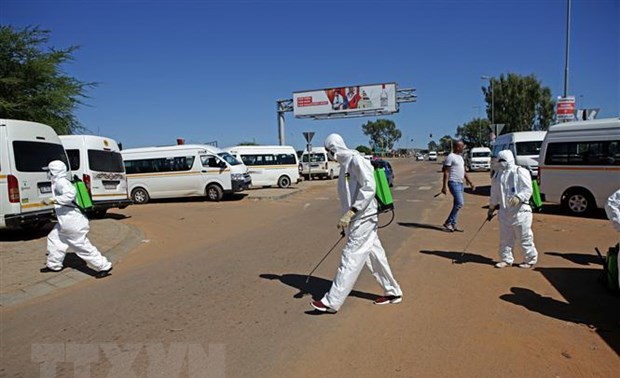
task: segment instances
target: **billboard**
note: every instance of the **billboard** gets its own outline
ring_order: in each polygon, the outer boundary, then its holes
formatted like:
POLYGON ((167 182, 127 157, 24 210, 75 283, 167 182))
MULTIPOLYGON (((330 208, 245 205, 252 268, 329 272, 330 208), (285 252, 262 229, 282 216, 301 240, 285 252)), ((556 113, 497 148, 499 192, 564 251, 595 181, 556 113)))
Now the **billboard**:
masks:
POLYGON ((320 90, 293 92, 293 109, 295 117, 302 118, 306 117, 317 118, 325 118, 369 115, 390 114, 398 112, 398 107, 396 99, 396 83, 336 87, 320 90))
POLYGON ((568 121, 574 120, 575 108, 575 96, 568 96, 566 97, 559 97, 557 101, 556 110, 556 117, 558 121, 570 120, 568 121))

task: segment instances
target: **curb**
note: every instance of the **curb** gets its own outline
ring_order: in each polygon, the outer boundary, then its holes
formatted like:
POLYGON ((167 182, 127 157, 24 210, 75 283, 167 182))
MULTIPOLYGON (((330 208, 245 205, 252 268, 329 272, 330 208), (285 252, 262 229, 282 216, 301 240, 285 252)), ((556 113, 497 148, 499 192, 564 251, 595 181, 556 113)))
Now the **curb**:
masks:
POLYGON ((253 201, 272 200, 278 200, 290 197, 303 191, 303 189, 297 188, 282 194, 264 196, 252 197, 248 198, 248 199, 253 201))
MULTIPOLYGON (((51 293, 59 289, 69 287, 92 277, 84 273, 74 269, 65 269, 65 270, 45 280, 12 292, 0 295, 0 307, 5 308, 17 305, 25 302, 51 293)), ((122 258, 139 245, 145 236, 139 228, 128 224, 118 223, 121 229, 125 229, 126 234, 125 238, 115 245, 107 249, 100 251, 114 264, 120 262, 122 258)))

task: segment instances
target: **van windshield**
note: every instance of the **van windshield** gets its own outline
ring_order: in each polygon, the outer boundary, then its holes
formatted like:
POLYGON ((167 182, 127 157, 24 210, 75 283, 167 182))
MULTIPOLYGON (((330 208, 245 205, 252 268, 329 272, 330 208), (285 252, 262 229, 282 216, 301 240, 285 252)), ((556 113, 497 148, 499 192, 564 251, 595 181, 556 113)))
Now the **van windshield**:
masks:
POLYGON ((95 150, 88 150, 88 154, 89 164, 90 169, 94 171, 105 172, 110 172, 121 173, 125 171, 122 157, 120 153, 111 151, 95 150))
POLYGON ((488 157, 490 156, 490 152, 473 152, 472 155, 472 157, 477 158, 484 157, 488 157))
POLYGON ((50 162, 56 160, 63 161, 67 167, 68 163, 65 151, 62 145, 52 143, 25 141, 13 141, 13 147, 15 158, 15 166, 18 172, 43 172, 50 162))
POLYGON ((241 164, 235 157, 230 154, 226 152, 223 152, 218 154, 218 156, 222 158, 224 160, 230 165, 232 166, 241 164))
POLYGON ((306 164, 309 160, 309 156, 311 156, 310 161, 313 162, 324 162, 325 160, 325 154, 318 154, 312 153, 314 154, 304 154, 302 157, 302 162, 306 162, 306 164))
POLYGON ((542 141, 530 141, 526 142, 518 142, 516 143, 516 147, 517 155, 521 156, 530 155, 538 155, 540 154, 540 150, 542 143, 542 141))

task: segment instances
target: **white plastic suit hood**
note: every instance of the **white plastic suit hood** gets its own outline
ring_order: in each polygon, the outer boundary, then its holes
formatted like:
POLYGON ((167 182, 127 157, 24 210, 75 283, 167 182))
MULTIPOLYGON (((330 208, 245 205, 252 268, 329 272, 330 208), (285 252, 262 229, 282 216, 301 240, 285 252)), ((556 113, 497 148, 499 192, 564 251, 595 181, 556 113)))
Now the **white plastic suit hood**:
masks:
POLYGON ((358 151, 351 150, 347 147, 343 139, 340 135, 336 133, 332 133, 326 137, 324 144, 325 148, 333 154, 335 159, 341 164, 343 164, 350 160, 351 158, 358 151))
POLYGON ((502 160, 506 161, 507 165, 506 170, 512 170, 515 166, 515 160, 512 151, 508 150, 503 150, 498 153, 498 161, 502 160))
POLYGON ((66 166, 62 161, 56 160, 51 162, 50 162, 48 166, 50 177, 51 175, 51 180, 55 182, 62 178, 67 178, 67 170, 66 166))

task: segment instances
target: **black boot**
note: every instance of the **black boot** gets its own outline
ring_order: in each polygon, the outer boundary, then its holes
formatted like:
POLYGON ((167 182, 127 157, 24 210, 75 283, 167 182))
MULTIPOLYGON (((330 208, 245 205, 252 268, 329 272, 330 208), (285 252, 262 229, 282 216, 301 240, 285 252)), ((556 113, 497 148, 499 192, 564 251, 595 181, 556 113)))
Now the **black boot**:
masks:
POLYGON ((63 269, 58 270, 54 270, 46 266, 40 269, 41 274, 42 273, 56 273, 61 271, 63 269))
POLYGON ((103 270, 96 273, 95 278, 97 279, 104 278, 110 275, 111 275, 112 267, 111 267, 107 270, 103 270))

